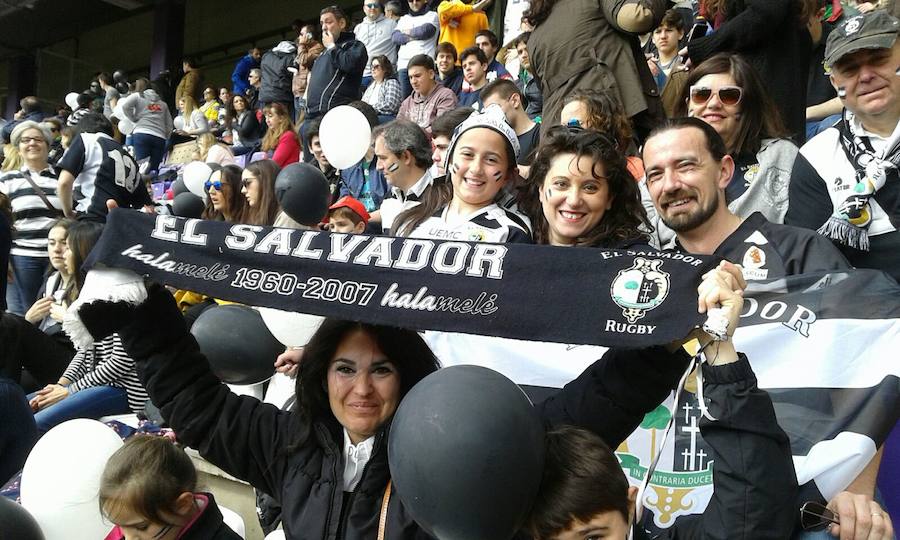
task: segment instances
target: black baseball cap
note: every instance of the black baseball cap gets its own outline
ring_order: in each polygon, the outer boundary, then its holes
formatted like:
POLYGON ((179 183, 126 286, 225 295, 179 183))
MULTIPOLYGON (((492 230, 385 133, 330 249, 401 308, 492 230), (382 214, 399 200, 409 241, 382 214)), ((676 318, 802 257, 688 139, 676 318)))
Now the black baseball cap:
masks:
POLYGON ((828 36, 824 58, 824 65, 829 68, 843 57, 851 53, 864 49, 887 49, 892 47, 897 37, 900 21, 882 10, 877 10, 867 14, 851 17, 837 26, 828 36))

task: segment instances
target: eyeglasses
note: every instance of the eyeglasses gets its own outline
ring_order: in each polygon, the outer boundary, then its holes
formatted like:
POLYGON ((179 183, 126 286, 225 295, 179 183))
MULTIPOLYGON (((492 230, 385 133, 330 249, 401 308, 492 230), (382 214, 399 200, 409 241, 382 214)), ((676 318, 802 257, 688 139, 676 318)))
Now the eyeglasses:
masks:
POLYGON ((222 185, 221 181, 213 181, 215 182, 206 181, 204 185, 205 188, 208 192, 212 186, 217 191, 222 191, 222 185))
POLYGON ((19 143, 21 144, 42 143, 46 142, 43 138, 35 137, 22 137, 19 139, 19 143))
POLYGON ((803 530, 810 531, 823 530, 828 524, 839 524, 838 517, 830 510, 825 506, 817 502, 809 501, 803 504, 800 508, 800 520, 803 530))
POLYGON ((371 66, 372 71, 373 70, 377 69, 381 69, 381 68, 380 64, 376 64, 374 62, 371 66))
POLYGON ((722 104, 730 106, 738 104, 741 100, 742 96, 742 88, 735 86, 723 86, 714 91, 712 88, 699 86, 690 86, 690 98, 693 103, 699 105, 707 103, 715 92, 719 100, 722 104))
POLYGON ((372 9, 379 8, 381 7, 380 4, 376 3, 369 3, 365 4, 365 7, 372 9))

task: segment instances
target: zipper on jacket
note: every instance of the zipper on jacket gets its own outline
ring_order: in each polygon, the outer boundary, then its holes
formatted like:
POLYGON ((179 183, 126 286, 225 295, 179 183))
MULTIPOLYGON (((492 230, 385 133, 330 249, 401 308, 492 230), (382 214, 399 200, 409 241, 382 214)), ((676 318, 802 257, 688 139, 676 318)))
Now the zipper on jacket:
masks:
POLYGON ((328 444, 330 450, 336 454, 338 459, 332 459, 332 477, 336 480, 335 489, 332 490, 331 503, 328 507, 328 511, 326 515, 326 528, 325 535, 329 534, 330 525, 335 505, 335 492, 343 499, 343 491, 342 487, 343 481, 343 474, 338 472, 338 465, 341 461, 342 452, 338 449, 331 439, 331 435, 326 428, 316 425, 315 428, 328 444), (342 486, 338 490, 338 485, 342 486))

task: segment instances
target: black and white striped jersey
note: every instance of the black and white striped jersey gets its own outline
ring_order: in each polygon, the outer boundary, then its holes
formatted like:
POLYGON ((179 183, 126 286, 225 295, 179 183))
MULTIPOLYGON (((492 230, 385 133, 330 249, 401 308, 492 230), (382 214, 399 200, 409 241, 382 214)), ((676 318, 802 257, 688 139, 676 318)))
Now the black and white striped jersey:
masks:
POLYGON ((447 240, 504 243, 532 243, 531 231, 527 222, 522 216, 492 203, 467 216, 448 216, 449 206, 441 209, 418 226, 408 237, 413 238, 424 238, 438 240, 447 240))

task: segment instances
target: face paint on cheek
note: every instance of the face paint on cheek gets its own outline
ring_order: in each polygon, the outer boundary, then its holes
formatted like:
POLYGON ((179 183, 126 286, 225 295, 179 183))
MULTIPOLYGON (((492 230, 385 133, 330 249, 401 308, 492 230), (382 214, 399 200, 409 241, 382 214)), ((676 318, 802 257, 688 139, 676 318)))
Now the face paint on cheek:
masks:
POLYGON ((497 171, 499 172, 494 173, 494 180, 498 182, 500 181, 503 175, 502 171, 497 171))
POLYGON ((399 168, 399 164, 395 163, 392 163, 387 169, 387 171, 392 173, 398 170, 399 168))
POLYGON ((897 76, 900 76, 900 67, 898 67, 895 72, 896 77, 897 76))
POLYGON ((459 170, 459 166, 456 164, 454 163, 450 165, 450 170, 452 175, 456 175, 456 174, 459 170))
POLYGON ((551 188, 547 188, 546 193, 546 197, 548 201, 552 196, 552 190, 551 188))

